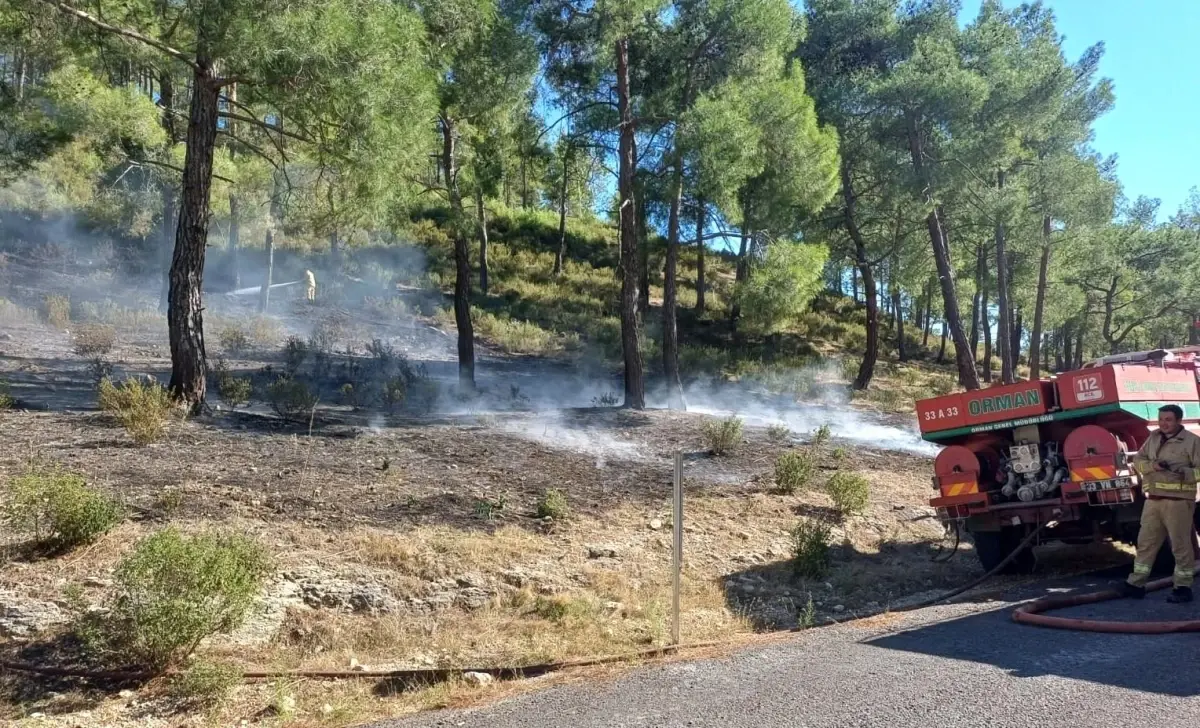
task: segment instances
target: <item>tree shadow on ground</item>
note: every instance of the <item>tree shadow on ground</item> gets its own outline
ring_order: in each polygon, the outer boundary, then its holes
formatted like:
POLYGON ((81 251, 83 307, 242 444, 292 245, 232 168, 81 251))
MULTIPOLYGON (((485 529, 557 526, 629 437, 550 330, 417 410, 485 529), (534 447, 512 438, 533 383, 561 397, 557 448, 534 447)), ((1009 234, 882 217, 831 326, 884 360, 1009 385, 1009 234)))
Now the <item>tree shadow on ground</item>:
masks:
MULTIPOLYGON (((96 708, 108 697, 123 689, 137 689, 144 683, 144 679, 114 678, 82 678, 69 676, 49 675, 12 669, 0 669, 0 717, 4 717, 2 706, 9 706, 24 712, 35 706, 35 710, 49 716, 68 715, 96 708)), ((68 630, 36 641, 0 645, 0 661, 33 665, 44 668, 71 670, 103 670, 104 666, 87 657, 84 645, 68 630)))

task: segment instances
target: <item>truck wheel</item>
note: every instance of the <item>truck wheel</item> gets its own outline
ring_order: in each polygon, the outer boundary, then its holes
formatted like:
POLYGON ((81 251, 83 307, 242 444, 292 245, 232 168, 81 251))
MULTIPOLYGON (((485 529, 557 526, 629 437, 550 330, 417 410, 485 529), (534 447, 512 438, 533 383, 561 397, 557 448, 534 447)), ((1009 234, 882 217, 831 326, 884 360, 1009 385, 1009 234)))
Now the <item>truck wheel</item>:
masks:
MULTIPOLYGON (((972 534, 977 556, 985 571, 990 572, 1004 560, 1013 550, 1019 546, 1024 536, 1022 531, 1012 528, 1004 528, 999 531, 980 531, 972 534)), ((1006 574, 1030 574, 1036 564, 1036 558, 1031 548, 1027 547, 1003 568, 999 573, 1006 574)))

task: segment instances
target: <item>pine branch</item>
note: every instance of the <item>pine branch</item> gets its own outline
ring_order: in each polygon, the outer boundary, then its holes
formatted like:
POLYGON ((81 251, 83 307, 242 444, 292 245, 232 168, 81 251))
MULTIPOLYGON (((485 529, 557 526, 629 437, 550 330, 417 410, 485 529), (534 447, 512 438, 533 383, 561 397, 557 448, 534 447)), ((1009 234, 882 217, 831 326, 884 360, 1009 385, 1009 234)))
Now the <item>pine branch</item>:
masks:
POLYGON ((42 0, 62 13, 79 19, 102 31, 136 41, 149 46, 187 65, 196 72, 202 71, 198 63, 184 53, 162 42, 130 29, 124 28, 107 23, 87 12, 78 9, 66 3, 53 0, 42 0))

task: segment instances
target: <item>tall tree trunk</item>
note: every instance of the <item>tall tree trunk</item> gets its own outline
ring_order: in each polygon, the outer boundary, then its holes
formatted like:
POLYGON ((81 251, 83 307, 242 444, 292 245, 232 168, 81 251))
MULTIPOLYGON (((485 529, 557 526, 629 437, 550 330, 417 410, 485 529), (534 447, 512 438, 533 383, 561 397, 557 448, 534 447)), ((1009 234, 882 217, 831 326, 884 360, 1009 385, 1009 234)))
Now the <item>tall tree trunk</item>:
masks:
POLYGON ((489 243, 487 227, 487 221, 482 188, 476 185, 476 207, 477 217, 480 233, 480 290, 483 295, 487 296, 489 285, 489 274, 488 253, 489 243))
POLYGON ((1018 308, 1011 313, 1012 328, 1011 339, 1009 349, 1014 372, 1014 379, 1016 376, 1016 370, 1020 363, 1023 333, 1023 315, 1021 310, 1018 308))
POLYGON ((274 251, 274 231, 275 221, 273 217, 268 222, 264 242, 266 258, 264 278, 260 292, 259 312, 263 314, 267 313, 269 309, 270 293, 270 288, 272 284, 274 251))
POLYGON ((1189 316, 1190 320, 1188 340, 1188 344, 1193 346, 1200 345, 1200 314, 1193 313, 1189 316))
POLYGON ((677 289, 676 278, 680 238, 680 220, 682 204, 683 164, 681 156, 677 152, 672 175, 668 224, 668 235, 664 269, 662 317, 662 343, 663 369, 666 380, 669 408, 686 410, 679 370, 677 321, 676 315, 677 303, 677 289))
POLYGON ((1044 308, 1050 260, 1050 237, 1052 229, 1052 223, 1050 215, 1044 215, 1042 222, 1042 246, 1040 259, 1033 325, 1030 341, 1030 380, 1036 380, 1040 378, 1039 359, 1044 321, 1044 308))
POLYGON ((852 265, 851 272, 851 291, 852 299, 855 303, 859 302, 858 270, 858 268, 852 265))
POLYGON ((566 226, 568 203, 568 177, 570 165, 566 151, 564 150, 560 188, 559 233, 559 247, 555 259, 553 274, 558 277, 562 273, 566 251, 566 226))
POLYGON ((442 161, 452 214, 454 218, 454 252, 456 272, 454 303, 456 325, 458 329, 457 343, 459 362, 459 384, 468 389, 474 389, 475 383, 474 373, 475 365, 474 344, 470 305, 470 266, 468 241, 463 232, 466 217, 457 178, 458 173, 456 152, 455 123, 446 113, 441 117, 442 143, 442 161))
MULTIPOLYGON (((928 340, 931 332, 932 318, 931 314, 933 285, 932 280, 926 283, 925 292, 924 317, 923 328, 922 348, 928 350, 928 340)), ((922 355, 927 357, 927 354, 922 355)))
POLYGON ((943 222, 944 213, 933 194, 933 183, 925 165, 923 143, 915 112, 908 112, 906 120, 911 159, 913 167, 925 190, 925 199, 931 208, 926 220, 943 297, 943 310, 955 348, 956 362, 961 384, 968 390, 978 389, 980 385, 975 367, 974 356, 963 328, 958 305, 953 268, 949 246, 943 222))
POLYGON ((735 328, 741 312, 737 296, 737 285, 748 278, 748 264, 750 234, 747 220, 748 208, 743 212, 743 222, 739 252, 735 266, 735 286, 734 297, 730 311, 730 324, 735 328))
MULTIPOLYGON (((177 195, 175 183, 163 179, 161 186, 162 208, 161 236, 158 247, 158 265, 161 277, 160 282, 159 309, 161 313, 167 314, 170 283, 170 273, 173 251, 176 240, 177 218, 176 199, 177 195)), ((160 103, 162 110, 160 123, 166 135, 166 152, 168 156, 178 139, 174 104, 175 100, 173 80, 169 69, 162 73, 160 103)))
POLYGON ((644 379, 638 327, 638 224, 635 218, 634 179, 636 160, 634 146, 635 133, 630 94, 629 39, 621 36, 615 43, 619 122, 619 221, 622 273, 621 306, 621 327, 624 367, 625 407, 641 410, 645 407, 644 379))
POLYGON ((522 210, 527 210, 529 203, 527 165, 526 154, 522 154, 521 163, 522 193, 521 191, 522 210))
POLYGON ((1075 325, 1074 321, 1069 320, 1062 326, 1062 359, 1058 367, 1060 371, 1067 370, 1073 368, 1075 359, 1074 355, 1075 325))
MULTIPOLYGON (((231 189, 229 196, 230 220, 228 240, 233 287, 236 291, 240 286, 240 203, 235 191, 231 189)), ((237 101, 237 83, 229 85, 226 93, 231 105, 237 101)), ((235 159, 238 151, 235 143, 230 141, 229 148, 230 160, 235 159)), ((228 130, 231 135, 236 135, 236 124, 232 119, 227 119, 228 130)))
POLYGON ((1075 357, 1072 369, 1077 369, 1082 368, 1084 361, 1084 343, 1087 329, 1088 319, 1086 311, 1090 306, 1085 308, 1085 312, 1081 317, 1078 325, 1076 329, 1075 357))
POLYGON ((204 345, 202 292, 205 257, 208 234, 212 172, 219 117, 219 91, 211 60, 200 56, 194 75, 176 242, 171 268, 168 307, 168 324, 172 363, 172 371, 169 388, 175 398, 196 409, 204 402, 206 391, 206 358, 204 345))
POLYGON ((977 244, 976 249, 975 290, 972 300, 972 317, 970 328, 969 340, 973 356, 977 356, 980 339, 980 323, 981 295, 985 285, 986 269, 986 256, 982 245, 977 244))
POLYGON ((843 222, 848 234, 855 246, 855 263, 862 277, 866 312, 866 339, 864 355, 852 387, 856 390, 864 390, 869 387, 878 357, 879 341, 879 310, 876 283, 865 240, 857 223, 856 210, 857 199, 852 184, 849 163, 843 158, 841 170, 843 205, 843 222))
MULTIPOLYGON (((998 316, 997 344, 1001 361, 1001 382, 1008 385, 1015 381, 1014 370, 1014 358, 1012 354, 1012 324, 1008 285, 1008 257, 1006 247, 1006 230, 1003 221, 997 221, 994 230, 995 253, 997 266, 997 294, 998 316)), ((997 172, 997 190, 1003 190, 1005 182, 1005 174, 1002 170, 997 172)))
POLYGON ((983 380, 989 384, 992 380, 992 358, 993 354, 991 321, 989 310, 988 291, 986 287, 981 296, 981 324, 984 342, 983 380))
POLYGON ((230 213, 230 219, 228 241, 231 259, 231 265, 232 283, 235 290, 241 286, 240 269, 240 212, 239 199, 236 194, 231 193, 229 197, 230 213))
POLYGON ((904 320, 901 289, 897 283, 898 254, 893 254, 891 286, 891 295, 897 347, 897 357, 900 362, 908 362, 908 357, 904 337, 904 320))
POLYGON ((941 334, 940 338, 941 340, 939 352, 937 358, 937 363, 941 364, 945 362, 945 358, 948 328, 944 320, 942 320, 941 334))
POLYGON ((697 200, 696 243, 696 263, 697 267, 696 284, 696 301, 695 310, 698 315, 704 315, 706 308, 706 254, 704 238, 704 230, 706 226, 706 202, 702 197, 697 200))
POLYGON ((636 184, 635 191, 638 242, 639 250, 639 313, 643 318, 649 312, 650 306, 649 240, 648 223, 646 213, 647 206, 646 199, 646 193, 644 181, 640 181, 636 184))

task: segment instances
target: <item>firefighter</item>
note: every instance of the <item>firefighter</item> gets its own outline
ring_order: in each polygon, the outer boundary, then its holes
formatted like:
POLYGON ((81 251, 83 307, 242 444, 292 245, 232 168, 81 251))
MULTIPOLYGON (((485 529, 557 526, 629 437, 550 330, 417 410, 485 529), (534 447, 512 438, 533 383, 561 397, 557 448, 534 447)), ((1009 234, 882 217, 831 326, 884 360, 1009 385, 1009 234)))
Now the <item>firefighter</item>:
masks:
POLYGON ((1158 410, 1158 430, 1150 435, 1135 456, 1133 464, 1139 474, 1146 499, 1143 508, 1133 571, 1123 586, 1124 595, 1137 599, 1145 597, 1145 586, 1158 553, 1165 540, 1169 539, 1174 557, 1173 589, 1166 601, 1173 603, 1191 603, 1195 561, 1192 538, 1197 489, 1197 476, 1200 465, 1200 437, 1182 427, 1183 411, 1178 405, 1168 404, 1158 410))
POLYGON ((315 303, 316 285, 315 276, 311 270, 306 270, 305 273, 307 290, 306 293, 307 300, 311 303, 315 303))

